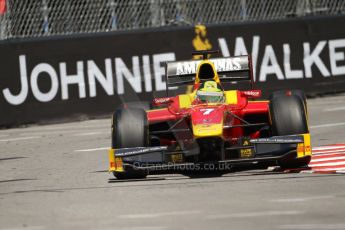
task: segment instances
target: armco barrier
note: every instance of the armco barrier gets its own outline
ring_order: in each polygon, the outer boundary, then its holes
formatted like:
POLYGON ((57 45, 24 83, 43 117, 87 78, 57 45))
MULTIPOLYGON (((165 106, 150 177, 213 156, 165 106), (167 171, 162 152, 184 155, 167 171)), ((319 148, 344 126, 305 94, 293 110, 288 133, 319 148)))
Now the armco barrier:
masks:
POLYGON ((83 116, 93 116, 110 113, 123 101, 150 100, 153 90, 164 96, 165 89, 164 62, 174 60, 189 59, 192 49, 220 49, 222 55, 239 55, 248 53, 252 54, 255 67, 254 72, 258 88, 268 92, 275 90, 288 88, 301 89, 314 94, 341 91, 345 91, 345 31, 342 27, 345 23, 345 16, 338 17, 294 19, 269 23, 217 25, 190 27, 171 27, 152 30, 142 30, 78 36, 54 37, 39 39, 8 40, 0 42, 0 126, 5 126, 59 119, 68 119, 83 116))

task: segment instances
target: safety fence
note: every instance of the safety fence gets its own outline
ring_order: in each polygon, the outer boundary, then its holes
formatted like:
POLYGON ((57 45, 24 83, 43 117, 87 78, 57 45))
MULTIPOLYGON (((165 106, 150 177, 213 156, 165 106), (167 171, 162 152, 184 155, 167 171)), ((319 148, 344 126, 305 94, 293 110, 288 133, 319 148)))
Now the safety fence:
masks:
POLYGON ((253 70, 257 88, 262 89, 266 96, 275 90, 288 89, 301 89, 310 94, 342 92, 345 90, 345 45, 345 16, 332 16, 285 20, 268 23, 263 22, 201 26, 192 26, 168 28, 146 29, 134 31, 113 32, 90 35, 86 34, 62 37, 49 37, 26 39, 9 39, 0 41, 0 126, 11 126, 26 123, 34 123, 59 119, 71 119, 109 114, 123 102, 142 100, 150 101, 153 97, 166 96, 165 62, 169 61, 190 59, 192 50, 209 49, 219 49, 221 56, 252 54, 253 70))
POLYGON ((106 32, 118 30, 128 30, 140 28, 153 28, 165 26, 174 26, 202 24, 213 24, 281 19, 292 17, 301 17, 311 15, 328 15, 343 14, 345 10, 345 1, 337 0, 230 0, 109 0, 0 0, 0 39, 23 37, 35 37, 72 34, 106 32))

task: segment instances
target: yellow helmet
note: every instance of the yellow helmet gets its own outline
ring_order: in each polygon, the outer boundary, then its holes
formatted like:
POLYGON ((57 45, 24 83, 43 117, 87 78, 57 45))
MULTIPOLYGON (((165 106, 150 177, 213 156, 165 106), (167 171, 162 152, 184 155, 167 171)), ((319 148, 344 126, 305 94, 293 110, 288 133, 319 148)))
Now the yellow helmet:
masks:
POLYGON ((200 101, 208 103, 219 103, 224 102, 224 96, 223 92, 219 87, 218 89, 218 84, 214 81, 207 81, 203 83, 202 87, 200 87, 196 94, 196 99, 197 97, 200 101))
POLYGON ((214 81, 206 81, 205 83, 204 81, 202 88, 198 89, 201 91, 206 92, 222 92, 222 90, 218 88, 218 84, 214 81))

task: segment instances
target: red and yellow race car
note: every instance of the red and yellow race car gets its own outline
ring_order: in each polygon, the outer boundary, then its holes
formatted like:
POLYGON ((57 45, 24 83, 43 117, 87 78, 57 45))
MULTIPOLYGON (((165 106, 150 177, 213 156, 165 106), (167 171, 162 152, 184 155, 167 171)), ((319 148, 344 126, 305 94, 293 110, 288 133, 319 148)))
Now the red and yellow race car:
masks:
POLYGON ((165 170, 220 170, 242 164, 271 166, 276 165, 286 168, 307 166, 311 157, 311 145, 308 124, 306 99, 302 91, 294 90, 273 92, 269 100, 259 100, 262 91, 253 89, 252 65, 250 56, 243 56, 207 59, 215 51, 201 51, 192 53, 196 55, 202 55, 202 60, 171 62, 166 63, 166 76, 167 88, 190 84, 194 86, 191 93, 174 96, 154 99, 150 109, 139 103, 130 103, 115 111, 112 118, 112 145, 109 151, 110 172, 118 179, 145 178, 150 171, 165 170), (251 83, 251 90, 225 90, 224 85, 234 85, 245 82, 251 83))

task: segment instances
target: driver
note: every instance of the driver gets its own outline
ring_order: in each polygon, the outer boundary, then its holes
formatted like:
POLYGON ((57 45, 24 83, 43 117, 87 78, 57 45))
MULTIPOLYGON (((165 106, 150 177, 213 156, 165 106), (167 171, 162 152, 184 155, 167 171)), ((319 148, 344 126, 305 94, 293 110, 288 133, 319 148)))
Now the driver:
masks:
POLYGON ((201 102, 208 103, 220 103, 224 102, 224 95, 223 91, 218 85, 215 81, 204 81, 206 82, 202 83, 196 93, 196 99, 200 100, 201 102))

